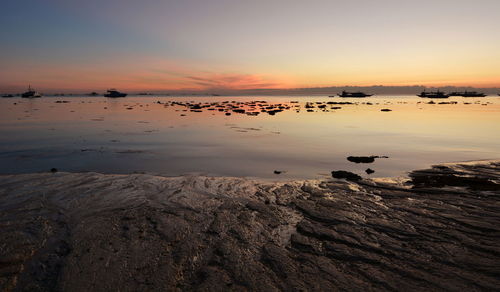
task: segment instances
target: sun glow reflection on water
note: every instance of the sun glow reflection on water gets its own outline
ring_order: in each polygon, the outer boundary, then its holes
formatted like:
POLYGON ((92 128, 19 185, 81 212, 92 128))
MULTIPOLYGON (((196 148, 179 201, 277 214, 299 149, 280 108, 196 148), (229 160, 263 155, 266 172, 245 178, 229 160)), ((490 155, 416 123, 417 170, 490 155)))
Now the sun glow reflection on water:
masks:
POLYGON ((39 99, 27 99, 13 98, 0 100, 0 173, 16 173, 46 171, 53 167, 66 171, 91 171, 117 173, 145 172, 167 175, 179 175, 189 173, 230 176, 245 176, 276 179, 325 177, 333 170, 349 170, 362 174, 369 167, 375 170, 374 177, 397 176, 414 169, 425 167, 435 163, 500 158, 500 97, 474 98, 452 98, 435 102, 457 101, 457 104, 426 104, 431 100, 405 96, 348 99, 317 97, 134 97, 119 99, 108 99, 100 97, 46 97, 39 99), (263 112, 256 116, 234 113, 228 116, 223 111, 204 109, 200 112, 194 112, 183 106, 164 106, 169 101, 219 102, 232 100, 240 102, 262 100, 274 104, 282 103, 292 108, 272 115, 263 112), (378 159, 372 164, 354 164, 345 159, 351 155, 387 155, 388 159, 378 159), (307 112, 304 106, 306 102, 342 102, 349 101, 358 104, 328 105, 325 112, 315 106, 312 112, 307 112), (274 175, 273 170, 285 171, 280 175, 274 175), (380 112, 384 108, 390 108, 391 112, 380 112), (69 103, 55 103, 62 99, 69 103), (296 105, 300 105, 300 112, 296 112, 296 105), (331 110, 332 105, 342 109, 331 110))

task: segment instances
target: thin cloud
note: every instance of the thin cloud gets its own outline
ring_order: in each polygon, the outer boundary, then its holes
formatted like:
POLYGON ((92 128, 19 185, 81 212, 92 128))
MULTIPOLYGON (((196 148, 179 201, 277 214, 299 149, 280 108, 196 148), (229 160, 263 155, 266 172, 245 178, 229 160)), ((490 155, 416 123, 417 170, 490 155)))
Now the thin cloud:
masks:
POLYGON ((191 81, 193 85, 204 87, 204 89, 264 89, 279 88, 285 85, 283 82, 276 81, 257 74, 243 74, 213 73, 211 74, 190 75, 185 77, 188 81, 191 81))

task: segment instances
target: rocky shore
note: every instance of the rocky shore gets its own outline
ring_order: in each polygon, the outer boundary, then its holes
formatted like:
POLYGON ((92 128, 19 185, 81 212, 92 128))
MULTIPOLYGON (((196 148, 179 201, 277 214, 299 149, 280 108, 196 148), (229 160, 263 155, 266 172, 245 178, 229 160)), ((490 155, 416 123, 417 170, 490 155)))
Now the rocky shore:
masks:
POLYGON ((338 179, 322 181, 296 181, 275 183, 239 178, 190 176, 176 177, 162 177, 143 174, 115 175, 92 173, 44 173, 0 176, 0 291, 181 291, 186 290, 223 291, 327 291, 348 290, 491 291, 500 288, 500 161, 484 161, 472 163, 448 164, 410 173, 409 178, 393 179, 362 179, 355 182, 338 179))

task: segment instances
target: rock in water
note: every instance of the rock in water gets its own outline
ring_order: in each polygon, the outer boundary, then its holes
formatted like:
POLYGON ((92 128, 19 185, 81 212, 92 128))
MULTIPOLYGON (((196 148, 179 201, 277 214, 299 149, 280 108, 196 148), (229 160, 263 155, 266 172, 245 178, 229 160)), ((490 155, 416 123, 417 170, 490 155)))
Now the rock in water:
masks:
POLYGON ((388 158, 388 156, 351 156, 347 157, 347 159, 348 161, 356 163, 372 163, 374 162, 376 158, 388 158))
POLYGON ((358 181, 362 179, 362 177, 356 174, 351 172, 345 171, 339 170, 341 171, 332 171, 331 173, 333 178, 344 179, 350 180, 353 181, 358 181))
POLYGON ((358 163, 373 163, 377 157, 378 156, 351 156, 347 157, 347 160, 351 162, 358 163))

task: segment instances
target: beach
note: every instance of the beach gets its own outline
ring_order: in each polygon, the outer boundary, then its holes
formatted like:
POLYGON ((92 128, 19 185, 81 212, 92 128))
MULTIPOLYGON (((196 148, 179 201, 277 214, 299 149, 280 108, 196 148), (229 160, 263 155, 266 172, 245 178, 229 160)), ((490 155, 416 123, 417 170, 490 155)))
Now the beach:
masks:
POLYGON ((500 152, 499 127, 500 99, 495 97, 479 98, 452 98, 444 101, 409 97, 385 96, 362 99, 314 97, 201 97, 139 96, 116 99, 97 97, 71 96, 34 99, 6 98, 1 100, 0 137, 0 291, 259 291, 418 290, 434 291, 493 290, 499 286, 500 152))
POLYGON ((303 291, 500 291, 500 17, 500 1, 423 0, 419 1, 310 1, 288 0, 264 1, 131 1, 115 0, 51 1, 2 1, 0 72, 0 292, 37 291, 98 291, 303 291))
POLYGON ((4 291, 183 291, 187 290, 234 291, 264 291, 409 290, 441 291, 494 290, 500 285, 499 276, 500 160, 439 165, 429 169, 411 172, 407 177, 351 181, 342 179, 300 180, 276 182, 246 178, 194 176, 166 177, 143 174, 41 173, 0 176, 0 221, 2 233, 0 240, 0 288, 4 291))

